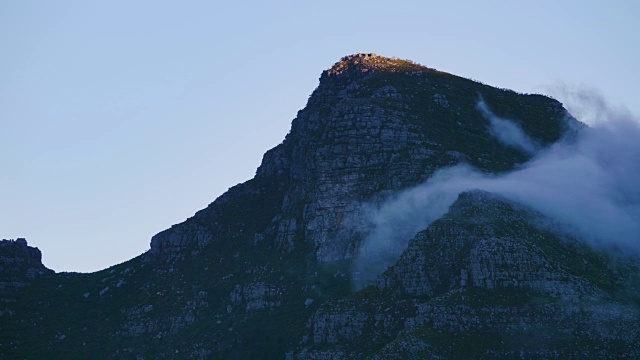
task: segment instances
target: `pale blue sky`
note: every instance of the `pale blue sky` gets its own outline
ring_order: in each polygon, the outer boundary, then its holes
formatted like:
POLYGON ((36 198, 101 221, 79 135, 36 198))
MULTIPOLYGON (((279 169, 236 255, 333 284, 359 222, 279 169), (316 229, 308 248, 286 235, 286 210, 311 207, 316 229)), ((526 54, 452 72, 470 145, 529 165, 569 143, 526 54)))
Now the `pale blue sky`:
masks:
POLYGON ((152 235, 191 216, 230 187, 252 177, 265 151, 282 141, 297 111, 303 108, 322 70, 349 53, 365 52, 410 59, 424 65, 521 92, 543 92, 559 83, 596 89, 612 102, 639 113, 640 53, 640 2, 636 1, 383 1, 270 1, 240 2, 196 1, 0 1, 0 234, 0 238, 24 237, 43 251, 44 264, 57 271, 94 271, 125 261, 147 250, 152 235))

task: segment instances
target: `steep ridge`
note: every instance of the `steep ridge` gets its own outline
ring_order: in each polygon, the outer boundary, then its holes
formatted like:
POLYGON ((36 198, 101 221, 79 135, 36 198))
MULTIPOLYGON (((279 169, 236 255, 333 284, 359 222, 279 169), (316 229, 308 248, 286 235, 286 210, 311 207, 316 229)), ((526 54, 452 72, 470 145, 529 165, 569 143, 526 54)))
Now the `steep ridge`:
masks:
MULTIPOLYGON (((380 201, 399 190, 419 184, 440 168, 466 162, 486 173, 509 171, 532 155, 502 144, 488 132, 488 121, 476 107, 481 97, 496 115, 511 119, 543 147, 558 140, 577 123, 558 102, 542 95, 525 95, 492 87, 406 61, 369 54, 357 54, 343 58, 320 76, 320 83, 296 118, 283 142, 266 153, 253 179, 234 187, 192 217, 152 237, 150 251, 134 259, 93 274, 45 274, 26 287, 19 300, 23 305, 11 320, 17 330, 17 353, 26 358, 44 358, 53 353, 65 358, 205 359, 283 358, 286 353, 297 358, 340 358, 340 350, 355 358, 378 355, 407 354, 422 346, 446 357, 450 350, 424 338, 429 334, 403 324, 416 317, 417 299, 436 298, 450 305, 458 301, 444 285, 461 281, 461 269, 434 262, 447 281, 432 280, 427 264, 413 241, 397 264, 378 280, 376 287, 353 293, 349 266, 363 239, 359 210, 364 202, 380 201), (323 314, 337 315, 346 335, 358 328, 351 315, 344 315, 344 302, 351 301, 355 317, 366 323, 377 310, 367 304, 385 304, 393 314, 382 338, 365 330, 345 338, 329 331, 315 340, 317 330, 323 314), (345 348, 346 341, 357 340, 355 353, 345 348), (364 340, 365 335, 381 341, 374 346, 364 340), (326 309, 336 306, 335 314, 326 309)), ((512 273, 523 270, 512 261, 489 273, 467 266, 469 288, 490 291, 489 298, 497 296, 487 284, 509 280, 512 273)), ((553 286, 583 296, 582 288, 601 294, 601 283, 570 278, 553 286)), ((457 247, 445 249, 451 257, 462 256, 457 247)), ((519 247, 499 250, 519 256, 519 247)), ((520 291, 543 291, 533 287, 522 287, 520 291)), ((575 250, 577 259, 589 252, 575 250)), ((566 266, 582 269, 579 261, 566 266)), ((494 333, 505 330, 494 326, 494 333)))

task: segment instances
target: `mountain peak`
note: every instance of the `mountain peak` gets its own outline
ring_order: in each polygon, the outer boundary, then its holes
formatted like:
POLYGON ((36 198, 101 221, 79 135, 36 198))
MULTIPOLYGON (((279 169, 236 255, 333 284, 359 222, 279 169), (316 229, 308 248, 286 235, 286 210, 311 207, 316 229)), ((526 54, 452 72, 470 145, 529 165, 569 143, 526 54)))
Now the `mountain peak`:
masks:
POLYGON ((328 78, 346 76, 360 76, 381 71, 386 72, 417 72, 434 71, 422 65, 406 60, 381 56, 374 53, 355 53, 357 54, 347 55, 342 58, 329 69, 323 72, 322 78, 328 78))

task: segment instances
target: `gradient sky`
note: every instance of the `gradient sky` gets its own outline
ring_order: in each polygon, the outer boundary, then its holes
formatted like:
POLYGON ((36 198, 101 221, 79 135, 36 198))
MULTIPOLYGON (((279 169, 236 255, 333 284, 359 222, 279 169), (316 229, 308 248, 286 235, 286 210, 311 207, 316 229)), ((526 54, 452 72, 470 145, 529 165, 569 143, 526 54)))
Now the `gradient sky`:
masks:
POLYGON ((265 151, 281 142, 295 116, 318 83, 319 74, 346 54, 364 52, 409 59, 427 66, 521 92, 547 93, 560 87, 595 89, 611 102, 640 114, 640 1, 482 1, 363 1, 257 1, 251 2, 187 1, 0 1, 0 238, 26 237, 30 245, 41 248, 45 265, 57 271, 94 271, 123 262, 147 250, 152 235, 191 216, 229 188, 252 177, 265 151))

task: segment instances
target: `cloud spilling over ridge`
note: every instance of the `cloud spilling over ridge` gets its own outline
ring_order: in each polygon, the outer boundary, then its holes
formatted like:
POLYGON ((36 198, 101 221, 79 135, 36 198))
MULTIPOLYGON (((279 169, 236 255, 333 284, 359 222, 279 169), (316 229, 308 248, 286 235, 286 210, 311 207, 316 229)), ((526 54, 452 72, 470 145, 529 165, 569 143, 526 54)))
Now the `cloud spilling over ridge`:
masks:
POLYGON ((492 113, 482 98, 481 97, 476 107, 484 117, 490 120, 489 133, 505 145, 519 149, 531 155, 535 154, 540 148, 540 146, 534 139, 530 138, 518 124, 510 120, 499 117, 492 113))
MULTIPOLYGON (((532 160, 512 172, 498 176, 483 174, 466 165, 461 165, 439 171, 425 183, 404 191, 380 206, 366 208, 372 228, 366 237, 356 261, 354 271, 358 274, 355 286, 360 287, 373 279, 396 261, 413 236, 445 213, 461 192, 476 189, 497 193, 509 199, 525 204, 565 225, 580 238, 595 247, 616 248, 640 256, 640 123, 627 112, 617 112, 607 107, 591 110, 601 114, 607 114, 607 119, 590 128, 584 126, 571 142, 560 142, 538 152, 532 160)), ((598 107, 606 106, 602 101, 586 104, 598 107)))
POLYGON ((601 94, 597 90, 590 88, 571 86, 561 82, 557 82, 553 85, 547 87, 548 92, 562 101, 565 108, 572 114, 582 122, 590 126, 595 126, 604 125, 612 119, 620 118, 633 119, 634 117, 625 107, 620 105, 614 106, 608 103, 601 94))

